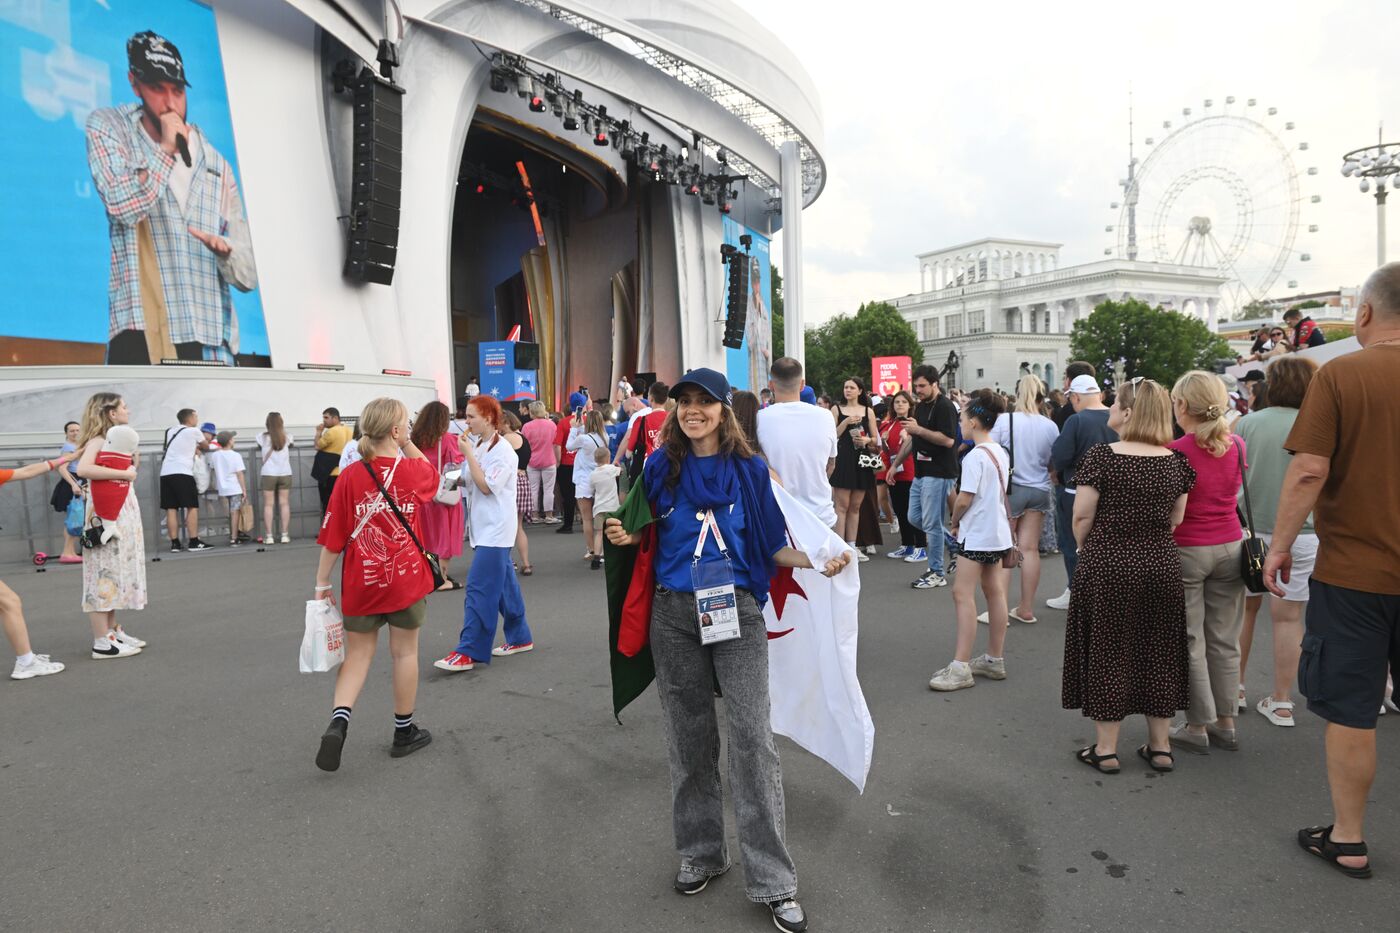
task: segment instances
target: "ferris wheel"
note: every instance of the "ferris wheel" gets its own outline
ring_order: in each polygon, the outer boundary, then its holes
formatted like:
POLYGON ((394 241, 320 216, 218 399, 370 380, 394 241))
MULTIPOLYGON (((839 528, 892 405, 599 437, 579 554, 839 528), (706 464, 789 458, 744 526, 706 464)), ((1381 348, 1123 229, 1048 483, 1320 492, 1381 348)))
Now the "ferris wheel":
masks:
MULTIPOLYGON (((1228 280, 1222 288, 1222 302, 1227 312, 1264 298, 1296 262, 1309 262, 1312 256, 1297 246, 1300 230, 1315 234, 1317 225, 1303 223, 1306 206, 1320 202, 1320 196, 1304 194, 1304 178, 1318 174, 1315 166, 1300 175, 1293 153, 1308 151, 1308 143, 1296 141, 1295 124, 1279 119, 1276 107, 1261 107, 1253 97, 1241 104, 1226 96, 1223 107, 1208 99, 1199 112, 1183 107, 1180 121, 1163 120, 1164 137, 1143 139, 1150 151, 1144 160, 1131 159, 1128 178, 1122 181, 1124 201, 1110 206, 1119 210, 1117 254, 1125 258, 1210 268, 1228 280)), ((1290 289, 1298 283, 1287 279, 1290 289)))

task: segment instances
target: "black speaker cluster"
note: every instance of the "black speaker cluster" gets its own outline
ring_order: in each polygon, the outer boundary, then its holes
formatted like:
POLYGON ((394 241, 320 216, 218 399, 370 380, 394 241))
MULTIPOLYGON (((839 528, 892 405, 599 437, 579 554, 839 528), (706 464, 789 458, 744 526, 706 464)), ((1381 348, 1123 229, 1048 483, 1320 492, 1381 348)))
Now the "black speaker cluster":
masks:
POLYGON ((348 252, 344 268, 344 277, 356 281, 391 285, 395 266, 400 219, 403 150, 402 88, 366 67, 353 80, 345 84, 353 99, 353 169, 348 252))
POLYGON ((725 329, 722 343, 726 348, 740 349, 744 341, 748 306, 749 279, 750 273, 749 254, 730 244, 723 244, 721 248, 722 260, 727 265, 727 291, 725 329))

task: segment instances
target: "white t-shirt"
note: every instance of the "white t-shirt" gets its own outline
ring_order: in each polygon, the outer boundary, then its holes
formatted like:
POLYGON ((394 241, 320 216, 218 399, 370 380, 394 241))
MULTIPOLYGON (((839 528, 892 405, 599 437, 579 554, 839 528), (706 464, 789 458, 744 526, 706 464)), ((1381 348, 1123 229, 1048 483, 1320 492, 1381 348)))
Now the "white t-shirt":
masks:
MULTIPOLYGON (((1059 435, 1059 429, 1051 419, 1042 415, 1017 412, 1014 416, 1014 476, 1012 481, 1021 486, 1031 487, 1049 491, 1052 487, 1049 476, 1052 444, 1059 435)), ((1004 447, 1010 444, 1012 432, 1010 424, 1013 416, 1010 412, 999 416, 991 434, 992 440, 1004 447)))
POLYGON ((165 434, 166 448, 160 471, 160 476, 175 475, 194 475, 194 458, 198 445, 203 439, 203 435, 197 426, 188 426, 178 425, 167 429, 165 434))
POLYGON ((757 434, 763 456, 780 478, 784 489, 829 527, 835 525, 836 517, 827 470, 827 461, 837 455, 837 438, 834 420, 829 411, 798 401, 771 404, 757 413, 757 434))
POLYGON ((1001 478, 1006 475, 1009 459, 1005 450, 996 443, 988 443, 977 446, 963 458, 959 493, 974 493, 973 502, 959 522, 959 543, 968 551, 996 552, 1011 549, 1013 542, 1004 501, 1001 478), (1000 466, 1000 477, 992 459, 993 455, 1000 466))
POLYGON ((189 131, 186 137, 187 145, 191 158, 191 165, 187 167, 177 150, 172 168, 168 177, 168 184, 176 199, 182 214, 186 210, 194 176, 195 166, 199 163, 202 153, 202 145, 199 132, 193 127, 189 127, 189 131))
POLYGON ((219 496, 226 497, 244 494, 240 485, 237 474, 246 470, 243 456, 232 450, 219 449, 206 455, 213 475, 213 485, 219 496))
POLYGON ((593 512, 595 516, 605 513, 614 512, 620 508, 617 481, 622 469, 612 463, 595 467, 589 479, 593 502, 593 512))
POLYGON ((607 449, 606 440, 598 435, 586 433, 579 427, 571 427, 565 449, 576 452, 572 477, 579 495, 587 495, 589 488, 589 477, 597 466, 594 457, 594 451, 600 447, 607 449))
POLYGON ((291 476, 290 449, 293 444, 293 438, 291 434, 286 434, 286 443, 280 451, 272 451, 270 435, 266 431, 256 435, 256 441, 259 447, 261 462, 260 476, 291 476))
POLYGON ((361 459, 358 443, 357 441, 350 441, 344 448, 340 457, 338 470, 342 472, 350 465, 361 459))
POLYGON ((486 443, 478 443, 475 448, 475 454, 491 492, 483 493, 477 486, 466 464, 462 464, 463 493, 468 497, 471 543, 473 547, 514 547, 517 531, 517 476, 518 458, 516 452, 504 438, 497 434, 494 446, 488 450, 486 443))

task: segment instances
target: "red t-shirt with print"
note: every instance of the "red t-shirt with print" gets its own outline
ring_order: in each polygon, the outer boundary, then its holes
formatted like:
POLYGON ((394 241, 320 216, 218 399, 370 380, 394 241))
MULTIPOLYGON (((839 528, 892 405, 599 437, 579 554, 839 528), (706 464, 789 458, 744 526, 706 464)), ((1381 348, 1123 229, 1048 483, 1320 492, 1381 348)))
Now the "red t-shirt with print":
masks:
MULTIPOLYGON (((422 555, 378 490, 377 484, 361 462, 345 469, 337 478, 317 542, 342 556, 341 610, 346 616, 367 616, 403 610, 429 594, 434 587, 431 571, 422 555), (360 526, 367 514, 373 515, 360 526)), ((438 472, 428 460, 376 457, 372 467, 421 542, 419 507, 432 498, 438 488, 438 472)))

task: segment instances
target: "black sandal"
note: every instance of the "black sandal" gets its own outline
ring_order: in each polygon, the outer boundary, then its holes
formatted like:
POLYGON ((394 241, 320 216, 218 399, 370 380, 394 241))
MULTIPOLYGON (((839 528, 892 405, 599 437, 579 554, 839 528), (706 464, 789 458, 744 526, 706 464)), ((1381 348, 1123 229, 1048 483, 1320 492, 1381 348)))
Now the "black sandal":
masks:
POLYGON ((1075 755, 1076 759, 1085 764, 1104 774, 1117 774, 1120 770, 1120 766, 1105 767, 1102 763, 1108 760, 1118 760, 1116 753, 1100 756, 1095 753, 1096 745, 1090 745, 1079 750, 1075 755))
POLYGON ((1368 859, 1367 866, 1358 868, 1350 867, 1342 864, 1338 861, 1339 857, 1368 857, 1367 843, 1338 843, 1331 840, 1332 825, 1309 827, 1298 831, 1297 837, 1299 845, 1305 851, 1322 859, 1338 870, 1352 878, 1367 879, 1373 875, 1368 859))
POLYGON ((1166 773, 1174 770, 1174 754, 1170 751, 1151 750, 1149 745, 1145 744, 1137 749, 1137 754, 1146 761, 1155 772, 1166 773), (1164 757, 1171 763, 1165 766, 1159 765, 1154 759, 1164 757))

